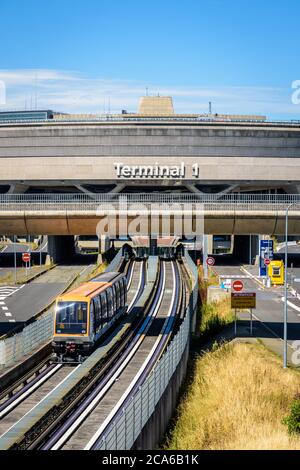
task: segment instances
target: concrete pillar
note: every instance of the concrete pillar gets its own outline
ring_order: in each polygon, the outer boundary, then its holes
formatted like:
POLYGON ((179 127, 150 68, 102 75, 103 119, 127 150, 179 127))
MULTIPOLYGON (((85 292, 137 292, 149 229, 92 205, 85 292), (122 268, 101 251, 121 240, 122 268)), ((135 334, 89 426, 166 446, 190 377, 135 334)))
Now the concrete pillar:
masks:
POLYGON ((110 242, 110 238, 106 235, 100 235, 102 236, 98 238, 98 253, 100 254, 105 252, 109 250, 111 241, 110 242))
POLYGON ((208 235, 204 234, 203 237, 203 263, 204 279, 208 279, 208 268, 207 264, 208 250, 208 235))
POLYGON ((71 261, 74 256, 75 252, 74 240, 74 236, 66 236, 48 235, 48 253, 51 259, 55 263, 66 263, 71 261))
POLYGON ((150 237, 149 243, 150 247, 149 253, 150 251, 150 256, 154 256, 157 255, 157 238, 155 237, 150 237))

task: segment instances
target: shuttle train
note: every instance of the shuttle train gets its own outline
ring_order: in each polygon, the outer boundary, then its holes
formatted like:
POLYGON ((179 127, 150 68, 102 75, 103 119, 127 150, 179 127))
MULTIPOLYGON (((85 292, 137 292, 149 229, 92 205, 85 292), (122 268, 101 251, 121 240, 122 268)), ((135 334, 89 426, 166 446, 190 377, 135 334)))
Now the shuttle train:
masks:
POLYGON ((98 340, 127 309, 127 286, 126 277, 123 273, 109 272, 103 273, 78 287, 60 296, 56 300, 56 304, 54 318, 54 333, 52 346, 58 360, 63 361, 68 360, 81 362, 85 356, 87 356, 98 340))

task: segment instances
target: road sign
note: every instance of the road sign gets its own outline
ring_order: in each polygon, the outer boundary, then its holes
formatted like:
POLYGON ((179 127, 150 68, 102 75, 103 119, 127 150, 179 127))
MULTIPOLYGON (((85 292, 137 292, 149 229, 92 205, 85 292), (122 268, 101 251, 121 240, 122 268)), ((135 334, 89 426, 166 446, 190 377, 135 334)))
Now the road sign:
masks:
POLYGON ((237 292, 241 291, 242 289, 243 291, 244 286, 243 282, 239 280, 235 280, 232 284, 233 290, 237 292))
POLYGON ((22 253, 22 258, 23 262, 30 262, 31 256, 31 254, 27 252, 26 253, 22 253))
POLYGON ((213 266, 215 263, 215 258, 211 257, 207 257, 206 262, 207 265, 209 266, 213 266))
POLYGON ((224 289, 231 289, 231 279, 228 278, 223 280, 222 281, 220 285, 221 288, 224 289))
POLYGON ((260 247, 259 268, 259 275, 262 276, 266 276, 267 274, 267 265, 263 262, 267 259, 268 259, 272 260, 273 258, 274 244, 272 239, 268 240, 261 240, 260 243, 260 247))
POLYGON ((256 308, 256 293, 244 292, 245 293, 238 292, 235 292, 231 293, 231 308, 238 309, 251 309, 256 308))
POLYGON ((267 266, 270 264, 270 259, 264 259, 264 265, 267 266))

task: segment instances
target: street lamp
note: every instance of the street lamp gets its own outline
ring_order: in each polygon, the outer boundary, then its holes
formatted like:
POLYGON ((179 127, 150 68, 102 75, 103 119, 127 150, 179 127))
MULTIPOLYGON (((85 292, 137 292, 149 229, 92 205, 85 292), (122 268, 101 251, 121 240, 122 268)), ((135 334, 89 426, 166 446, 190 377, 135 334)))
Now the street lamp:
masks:
POLYGON ((285 222, 285 252, 284 275, 284 336, 284 346, 283 363, 283 367, 287 369, 287 322, 288 318, 287 297, 287 271, 288 249, 288 213, 290 208, 294 205, 300 205, 300 203, 298 202, 293 202, 288 205, 286 209, 285 222))

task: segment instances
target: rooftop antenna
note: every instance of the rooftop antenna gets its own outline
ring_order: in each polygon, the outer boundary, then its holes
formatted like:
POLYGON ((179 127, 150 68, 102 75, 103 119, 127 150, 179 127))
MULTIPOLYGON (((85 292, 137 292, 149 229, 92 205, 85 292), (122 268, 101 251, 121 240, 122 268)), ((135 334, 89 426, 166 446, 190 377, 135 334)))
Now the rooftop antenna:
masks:
POLYGON ((212 113, 212 103, 210 100, 209 105, 209 115, 213 114, 212 113))
POLYGON ((148 96, 148 87, 146 87, 146 96, 148 96))

